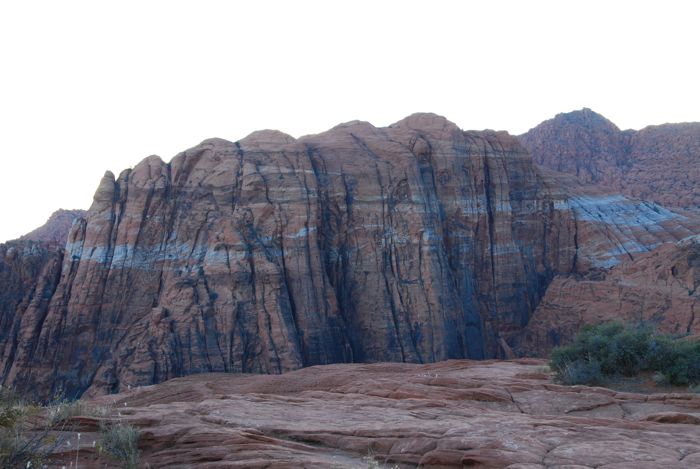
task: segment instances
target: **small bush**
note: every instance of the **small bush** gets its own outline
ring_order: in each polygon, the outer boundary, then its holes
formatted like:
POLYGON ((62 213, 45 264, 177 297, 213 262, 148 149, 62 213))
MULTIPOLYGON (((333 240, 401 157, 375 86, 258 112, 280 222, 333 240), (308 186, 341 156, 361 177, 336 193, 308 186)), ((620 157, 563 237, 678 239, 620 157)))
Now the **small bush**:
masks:
POLYGON ((101 426, 101 438, 99 446, 100 452, 120 462, 127 469, 137 468, 140 454, 138 448, 139 433, 137 429, 129 424, 119 423, 108 423, 101 426))
POLYGON ((600 364, 596 361, 592 361, 588 362, 583 360, 577 360, 575 361, 566 363, 561 371, 558 375, 560 381, 565 384, 569 385, 586 384, 600 384, 603 380, 600 364))
POLYGON ((675 385, 695 385, 700 383, 700 341, 693 342, 674 340, 670 337, 656 332, 648 326, 638 326, 624 325, 618 322, 583 327, 570 345, 556 348, 551 352, 550 365, 558 380, 566 384, 600 384, 605 377, 618 376, 634 376, 643 371, 656 371, 654 379, 658 384, 663 382, 675 385))
POLYGON ((658 371, 657 371, 653 373, 652 378, 653 382, 657 385, 660 386, 669 384, 666 376, 662 373, 658 371))
POLYGON ((661 372, 665 375, 669 383, 680 385, 684 385, 695 386, 700 384, 700 341, 677 341, 674 345, 666 360, 663 364, 663 368, 659 367, 661 372))

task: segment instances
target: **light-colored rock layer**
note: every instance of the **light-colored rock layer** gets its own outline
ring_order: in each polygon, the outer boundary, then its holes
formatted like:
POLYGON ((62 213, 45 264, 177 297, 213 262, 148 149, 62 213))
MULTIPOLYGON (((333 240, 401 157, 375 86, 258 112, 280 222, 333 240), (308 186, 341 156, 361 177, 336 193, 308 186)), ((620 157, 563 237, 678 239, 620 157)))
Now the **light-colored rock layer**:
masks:
POLYGON ((445 119, 431 114, 416 114, 384 129, 362 122, 345 123, 325 133, 296 140, 278 131, 259 131, 236 143, 212 138, 166 162, 153 155, 115 178, 110 172, 103 177, 86 218, 74 224, 67 243, 60 277, 49 302, 20 309, 3 319, 14 333, 0 344, 3 383, 47 395, 59 389, 71 396, 85 392, 112 392, 194 373, 214 371, 277 373, 309 365, 339 362, 430 362, 453 358, 495 357, 510 354, 508 344, 528 322, 553 275, 609 266, 657 246, 698 232, 698 221, 656 206, 570 185, 540 173, 518 140, 502 132, 464 132, 445 119))

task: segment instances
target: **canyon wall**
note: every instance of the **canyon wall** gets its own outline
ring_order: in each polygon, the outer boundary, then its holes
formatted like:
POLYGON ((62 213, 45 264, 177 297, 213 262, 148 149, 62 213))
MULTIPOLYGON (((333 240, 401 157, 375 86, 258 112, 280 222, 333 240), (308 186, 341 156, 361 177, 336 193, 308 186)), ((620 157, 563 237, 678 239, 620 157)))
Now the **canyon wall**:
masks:
POLYGON ((100 183, 88 214, 73 224, 64 250, 42 264, 61 267, 46 267, 43 301, 21 302, 2 310, 7 332, 0 342, 3 383, 44 395, 61 392, 71 397, 85 393, 114 392, 179 376, 208 371, 277 373, 313 364, 387 361, 430 362, 452 358, 507 357, 554 276, 608 268, 660 245, 699 232, 698 220, 653 204, 606 193, 552 173, 539 171, 517 139, 503 132, 466 132, 439 116, 418 113, 384 129, 362 122, 345 123, 327 132, 297 139, 276 131, 258 131, 236 143, 214 138, 176 156, 169 164, 154 155, 116 177, 108 171, 100 183))
POLYGON ((618 321, 649 324, 664 333, 676 336, 700 336, 700 234, 675 243, 666 243, 651 252, 626 261, 599 275, 588 276, 572 275, 555 277, 528 324, 516 341, 518 350, 528 355, 547 356, 553 347, 570 342, 581 326, 610 321, 618 321))

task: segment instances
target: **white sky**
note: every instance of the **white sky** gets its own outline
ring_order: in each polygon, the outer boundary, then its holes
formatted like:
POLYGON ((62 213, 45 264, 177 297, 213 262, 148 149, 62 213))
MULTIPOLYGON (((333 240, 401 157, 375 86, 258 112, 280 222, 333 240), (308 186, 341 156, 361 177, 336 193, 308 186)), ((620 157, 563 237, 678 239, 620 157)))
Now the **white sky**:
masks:
POLYGON ((41 225, 56 208, 87 208, 104 170, 119 172, 155 152, 166 160, 210 136, 236 140, 257 129, 275 128, 297 136, 320 132, 342 122, 360 118, 382 127, 418 111, 437 112, 466 129, 496 128, 519 134, 558 113, 590 106, 623 128, 637 128, 661 122, 700 121, 700 1, 576 1, 268 1, 51 1, 1 1, 0 9, 0 241, 12 239, 41 225))

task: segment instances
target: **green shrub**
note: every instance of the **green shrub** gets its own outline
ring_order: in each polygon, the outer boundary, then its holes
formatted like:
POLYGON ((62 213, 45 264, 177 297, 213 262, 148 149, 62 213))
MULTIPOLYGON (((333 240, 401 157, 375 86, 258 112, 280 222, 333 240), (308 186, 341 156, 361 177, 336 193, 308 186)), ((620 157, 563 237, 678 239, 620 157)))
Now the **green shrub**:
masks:
POLYGON ((138 448, 139 433, 137 429, 129 424, 121 423, 106 423, 101 426, 101 437, 99 445, 100 452, 120 462, 126 469, 137 468, 140 454, 138 448))
POLYGON ((626 325, 618 322, 614 322, 591 326, 586 326, 581 329, 570 345, 556 348, 551 352, 550 365, 558 380, 566 384, 599 384, 605 377, 618 376, 634 376, 643 371, 656 371, 654 381, 678 385, 695 385, 700 383, 700 341, 693 342, 674 340, 668 336, 657 333, 651 327, 626 325))
POLYGON ((558 375, 560 381, 567 385, 588 384, 593 384, 593 385, 602 383, 603 377, 601 370, 600 363, 593 361, 578 360, 566 363, 561 371, 558 375))
POLYGON ((685 385, 694 386, 700 384, 700 341, 679 341, 674 344, 672 351, 663 367, 659 369, 664 375, 669 383, 680 385, 685 385))

